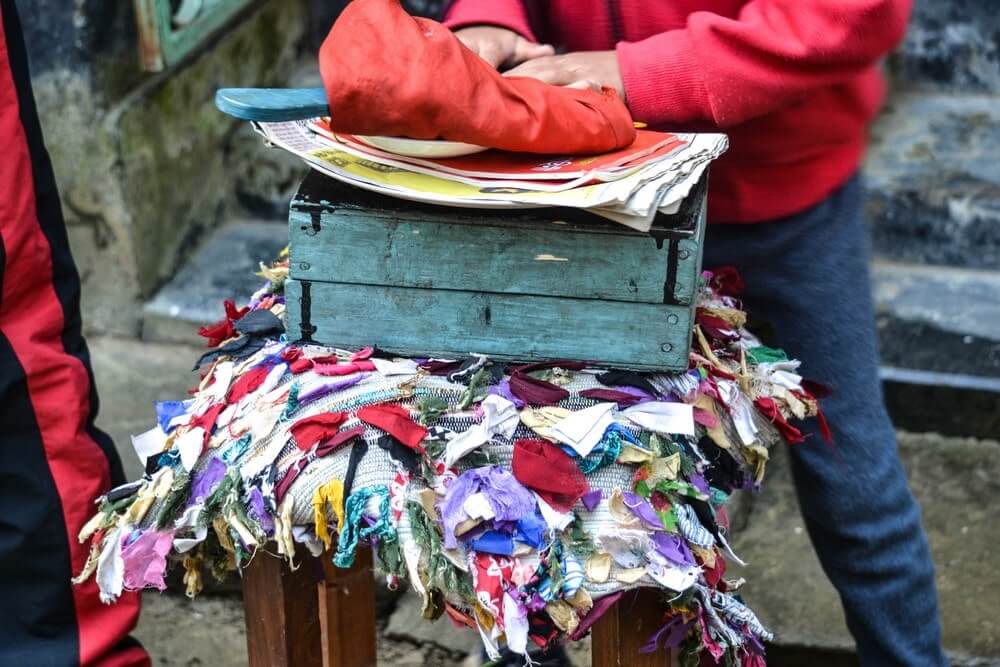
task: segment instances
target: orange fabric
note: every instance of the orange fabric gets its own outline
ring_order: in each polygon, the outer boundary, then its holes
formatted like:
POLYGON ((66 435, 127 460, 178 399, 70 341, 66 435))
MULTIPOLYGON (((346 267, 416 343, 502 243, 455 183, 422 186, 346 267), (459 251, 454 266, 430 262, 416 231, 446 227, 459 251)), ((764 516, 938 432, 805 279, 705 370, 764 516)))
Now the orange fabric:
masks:
POLYGON ((552 86, 529 78, 505 78, 461 43, 448 29, 435 21, 408 16, 397 0, 353 0, 342 13, 320 49, 319 64, 331 111, 331 126, 338 132, 366 135, 401 136, 419 139, 446 139, 513 151, 554 154, 593 154, 619 149, 631 144, 636 134, 629 112, 613 90, 605 89, 603 93, 552 86))

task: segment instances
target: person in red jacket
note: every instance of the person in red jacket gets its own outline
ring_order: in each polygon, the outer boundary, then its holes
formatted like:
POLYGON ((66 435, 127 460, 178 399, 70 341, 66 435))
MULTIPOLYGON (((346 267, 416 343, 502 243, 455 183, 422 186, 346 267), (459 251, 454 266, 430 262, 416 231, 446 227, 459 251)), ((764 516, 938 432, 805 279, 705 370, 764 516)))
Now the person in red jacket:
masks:
POLYGON ((98 404, 86 345, 81 335, 79 277, 72 259, 52 170, 43 142, 32 93, 26 53, 14 0, 0 0, 0 601, 0 665, 42 667, 98 666, 103 667, 137 667, 151 664, 143 647, 128 637, 139 615, 138 593, 125 593, 116 605, 103 605, 94 580, 73 587, 70 579, 84 568, 89 548, 76 540, 80 530, 93 511, 93 500, 124 480, 120 461, 110 439, 93 426, 98 404))
POLYGON ((898 456, 895 434, 882 402, 859 171, 870 125, 884 99, 879 60, 903 37, 911 0, 550 0, 456 0, 448 9, 445 22, 469 48, 510 76, 527 76, 558 85, 615 87, 636 119, 658 129, 677 131, 722 130, 730 136, 730 150, 712 167, 705 266, 733 265, 744 275, 746 308, 774 326, 773 345, 780 346, 833 389, 823 404, 836 439, 833 449, 810 443, 790 448, 792 470, 806 526, 827 575, 838 590, 862 665, 945 665, 931 559, 920 516, 898 456))

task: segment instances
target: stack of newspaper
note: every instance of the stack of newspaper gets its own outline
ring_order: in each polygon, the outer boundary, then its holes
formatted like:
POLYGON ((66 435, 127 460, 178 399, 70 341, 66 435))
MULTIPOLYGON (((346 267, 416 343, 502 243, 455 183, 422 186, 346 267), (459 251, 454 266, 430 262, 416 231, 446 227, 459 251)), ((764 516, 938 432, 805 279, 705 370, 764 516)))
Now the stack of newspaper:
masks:
POLYGON ((254 124, 267 141, 302 158, 314 169, 351 185, 400 198, 434 204, 481 208, 513 208, 566 207, 579 208, 640 231, 648 231, 657 213, 671 214, 676 212, 709 163, 724 152, 729 144, 724 134, 675 134, 639 129, 635 143, 624 149, 596 156, 544 156, 491 150, 466 156, 434 159, 404 156, 380 150, 364 138, 332 132, 326 118, 303 121, 254 124))

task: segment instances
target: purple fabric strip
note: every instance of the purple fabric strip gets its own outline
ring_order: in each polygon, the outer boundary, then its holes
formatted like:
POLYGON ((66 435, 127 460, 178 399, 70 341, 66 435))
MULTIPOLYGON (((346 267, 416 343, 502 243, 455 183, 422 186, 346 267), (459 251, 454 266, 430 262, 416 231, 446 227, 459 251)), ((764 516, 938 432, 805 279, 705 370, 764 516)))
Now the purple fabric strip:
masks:
POLYGON ((756 636, 748 632, 744 632, 744 635, 748 640, 749 647, 751 648, 751 652, 761 656, 765 655, 766 651, 765 647, 756 636))
POLYGON ((603 489, 594 489, 584 494, 581 500, 587 510, 593 512, 603 499, 603 489))
POLYGON ((248 510, 248 515, 257 522, 269 537, 274 535, 274 523, 273 518, 267 510, 263 494, 258 487, 253 487, 250 491, 249 495, 248 510))
POLYGON ((664 530, 664 527, 654 508, 644 499, 640 496, 631 492, 624 492, 622 495, 626 506, 644 522, 649 526, 657 530, 664 530))
POLYGON ((661 647, 664 649, 672 649, 677 647, 683 642, 693 625, 693 621, 683 622, 682 617, 678 615, 673 617, 653 635, 645 645, 639 649, 639 652, 645 654, 657 652, 661 647))
POLYGON ((511 392, 509 380, 505 379, 497 384, 490 387, 488 393, 500 396, 514 403, 515 407, 520 410, 525 407, 526 403, 516 396, 511 392))
POLYGON ((194 505, 207 499, 221 482, 227 471, 226 464, 216 457, 212 457, 205 469, 195 475, 189 500, 188 506, 194 505))
POLYGON ((639 399, 636 403, 638 403, 657 400, 657 398, 645 390, 639 388, 625 385, 615 387, 615 390, 621 392, 631 395, 639 399))
POLYGON ((146 588, 156 588, 161 591, 165 590, 166 586, 164 577, 167 565, 166 558, 173 544, 174 531, 146 531, 130 543, 122 548, 121 555, 124 567, 124 587, 129 590, 140 590, 146 588))
POLYGON ((691 474, 688 479, 691 484, 705 495, 710 495, 709 485, 703 475, 699 473, 691 474))
POLYGON ((543 611, 547 603, 536 591, 532 596, 526 606, 529 611, 534 612, 538 612, 543 611))
POLYGON ((578 626, 569 636, 569 640, 576 641, 582 638, 590 629, 619 599, 624 594, 620 591, 597 599, 591 609, 580 621, 578 626))
POLYGON ((696 565, 694 558, 683 539, 678 536, 663 532, 655 532, 652 538, 658 552, 667 559, 676 564, 686 566, 692 566, 696 565))
POLYGON ((499 467, 484 466, 466 471, 453 481, 447 488, 446 494, 439 506, 444 527, 444 543, 447 548, 454 548, 458 546, 458 539, 455 535, 455 528, 468 517, 463 508, 466 499, 477 493, 483 493, 487 499, 497 522, 515 521, 535 511, 536 503, 534 495, 516 480, 512 474, 499 467))
POLYGON ((350 387, 360 382, 367 374, 361 373, 346 380, 323 384, 303 393, 298 396, 298 404, 300 407, 330 394, 350 387))

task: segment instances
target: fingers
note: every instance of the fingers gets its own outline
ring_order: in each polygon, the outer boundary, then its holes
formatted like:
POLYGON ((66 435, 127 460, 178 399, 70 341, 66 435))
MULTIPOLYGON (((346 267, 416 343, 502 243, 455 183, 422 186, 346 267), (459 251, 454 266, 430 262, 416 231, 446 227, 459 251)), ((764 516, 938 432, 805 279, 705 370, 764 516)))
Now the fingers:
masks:
POLYGON ((507 60, 509 56, 506 50, 499 43, 492 41, 480 42, 474 50, 482 58, 493 67, 497 68, 507 60))
POLYGON ((512 52, 509 57, 503 64, 512 67, 534 59, 554 55, 555 51, 553 45, 535 43, 518 36, 514 43, 512 52))
POLYGON ((534 43, 509 30, 491 26, 475 26, 454 32, 457 38, 467 47, 496 69, 502 66, 514 66, 535 58, 550 56, 554 54, 554 48, 550 45, 534 43))
POLYGON ((576 83, 581 80, 580 76, 560 63, 557 57, 545 57, 527 61, 503 74, 507 76, 516 76, 533 78, 549 84, 562 86, 576 83))
POLYGON ((484 39, 475 34, 465 34, 459 32, 455 34, 463 44, 495 68, 499 66, 506 58, 504 51, 496 40, 484 39))
POLYGON ((579 80, 564 86, 568 88, 584 90, 592 90, 596 92, 602 92, 602 86, 597 82, 590 80, 579 80))

